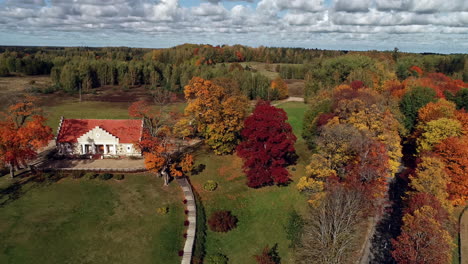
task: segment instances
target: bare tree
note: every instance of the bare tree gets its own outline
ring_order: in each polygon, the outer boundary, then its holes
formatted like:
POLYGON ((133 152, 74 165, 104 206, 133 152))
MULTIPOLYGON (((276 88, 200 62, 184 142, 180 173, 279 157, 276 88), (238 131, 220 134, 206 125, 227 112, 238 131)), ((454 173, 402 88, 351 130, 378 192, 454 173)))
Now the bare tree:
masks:
POLYGON ((298 263, 308 264, 313 263, 339 264, 349 262, 349 257, 356 241, 356 225, 360 218, 361 206, 363 202, 363 197, 360 192, 340 186, 336 186, 329 191, 319 206, 311 209, 310 213, 306 221, 302 237, 302 245, 298 250, 296 256, 298 263))

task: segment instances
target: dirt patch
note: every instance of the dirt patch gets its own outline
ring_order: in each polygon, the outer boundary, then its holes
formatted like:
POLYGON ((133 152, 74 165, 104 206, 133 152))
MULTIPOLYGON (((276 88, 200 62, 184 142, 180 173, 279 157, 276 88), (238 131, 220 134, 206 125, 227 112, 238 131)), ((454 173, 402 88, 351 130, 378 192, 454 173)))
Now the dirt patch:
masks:
POLYGON ((244 176, 241 170, 243 164, 242 160, 238 157, 233 157, 230 164, 227 166, 223 166, 219 169, 219 173, 222 177, 227 176, 226 180, 231 181, 244 176))
POLYGON ((305 82, 304 80, 296 79, 286 79, 285 81, 288 86, 289 96, 294 97, 303 97, 304 93, 305 86, 305 82))
POLYGON ((151 100, 152 98, 150 92, 144 87, 136 87, 130 88, 125 90, 118 86, 105 86, 99 88, 93 89, 92 93, 82 95, 82 100, 87 101, 117 102, 133 102, 141 100, 151 100))

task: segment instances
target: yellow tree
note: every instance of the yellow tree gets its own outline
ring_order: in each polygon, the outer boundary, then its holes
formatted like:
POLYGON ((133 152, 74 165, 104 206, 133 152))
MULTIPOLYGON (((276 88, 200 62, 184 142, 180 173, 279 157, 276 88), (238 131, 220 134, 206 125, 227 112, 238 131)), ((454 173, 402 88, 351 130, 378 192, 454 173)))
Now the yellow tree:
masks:
POLYGON ((205 138, 208 145, 213 149, 216 154, 224 154, 232 152, 239 142, 239 134, 243 127, 243 121, 247 114, 248 105, 248 101, 245 96, 237 95, 231 95, 226 92, 224 88, 209 81, 195 76, 184 89, 185 98, 189 101, 185 111, 186 114, 191 117, 199 133, 205 138))
MULTIPOLYGON (((271 88, 272 92, 277 93, 278 97, 277 99, 281 99, 279 100, 284 99, 288 97, 288 87, 286 83, 281 77, 276 77, 271 83, 271 88)), ((268 98, 271 99, 275 99, 277 98, 268 98)))
POLYGON ((426 151, 431 151, 434 145, 438 143, 447 138, 452 137, 460 136, 462 131, 462 124, 458 120, 446 118, 438 118, 440 119, 430 121, 421 125, 416 129, 422 131, 421 135, 417 140, 417 148, 419 152, 426 151))
POLYGON ((416 171, 416 175, 410 175, 410 187, 418 192, 431 194, 438 199, 443 206, 449 211, 450 207, 448 201, 448 197, 447 186, 449 178, 445 171, 445 165, 443 161, 436 157, 428 156, 426 155, 422 157, 421 162, 417 166, 416 171))

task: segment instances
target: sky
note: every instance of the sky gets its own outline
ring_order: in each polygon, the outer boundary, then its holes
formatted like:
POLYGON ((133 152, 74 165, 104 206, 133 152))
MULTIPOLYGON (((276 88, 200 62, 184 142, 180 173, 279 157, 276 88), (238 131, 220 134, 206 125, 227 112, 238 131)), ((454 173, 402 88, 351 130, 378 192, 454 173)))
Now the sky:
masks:
POLYGON ((401 51, 412 52, 460 53, 468 53, 468 0, 246 0, 242 1, 232 0, 0 0, 0 45, 51 46, 121 46, 155 48, 164 48, 186 43, 196 43, 217 45, 230 44, 239 44, 251 46, 299 47, 325 49, 356 50, 392 50, 397 46, 401 51))

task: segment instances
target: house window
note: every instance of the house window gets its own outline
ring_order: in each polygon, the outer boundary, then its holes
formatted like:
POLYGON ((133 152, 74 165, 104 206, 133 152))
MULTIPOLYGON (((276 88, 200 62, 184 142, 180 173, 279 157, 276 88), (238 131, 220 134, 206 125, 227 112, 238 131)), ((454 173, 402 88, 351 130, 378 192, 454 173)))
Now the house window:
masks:
POLYGON ((127 152, 129 152, 130 154, 131 150, 131 146, 129 146, 131 145, 127 146, 127 152))

